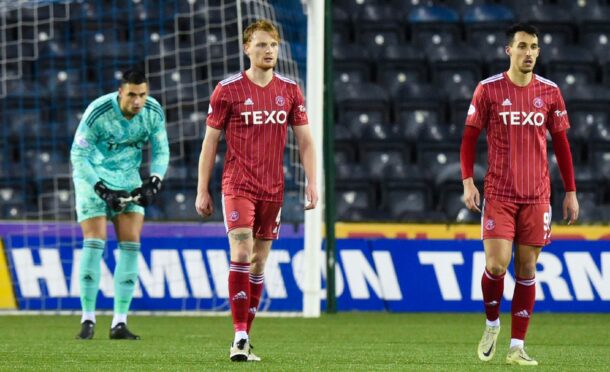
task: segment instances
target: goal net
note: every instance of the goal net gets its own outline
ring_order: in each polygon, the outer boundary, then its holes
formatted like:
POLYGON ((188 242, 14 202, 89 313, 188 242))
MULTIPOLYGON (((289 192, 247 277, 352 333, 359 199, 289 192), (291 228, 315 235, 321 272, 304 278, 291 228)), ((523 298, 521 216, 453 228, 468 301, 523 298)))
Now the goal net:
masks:
MULTIPOLYGON (((219 223, 223 219, 218 206, 210 224, 202 224, 194 209, 198 160, 210 96, 217 83, 229 75, 249 67, 243 56, 241 34, 244 27, 256 19, 265 18, 278 24, 282 38, 277 72, 297 81, 305 92, 307 18, 301 1, 259 0, 87 0, 83 1, 24 0, 0 3, 0 113, 3 122, 0 141, 0 186, 1 220, 8 220, 1 231, 12 283, 0 283, 0 292, 14 291, 20 310, 79 311, 78 264, 82 239, 74 213, 74 194, 70 177, 69 152, 74 132, 87 105, 99 96, 117 89, 122 70, 136 66, 145 70, 150 82, 150 94, 165 107, 171 155, 170 164, 159 201, 148 209, 143 234, 143 246, 154 246, 144 252, 140 261, 140 282, 133 302, 136 310, 226 311, 227 252, 219 223), (183 237, 188 248, 169 249, 173 243, 165 239, 168 234, 183 237), (201 250, 203 235, 219 236, 212 244, 218 249, 201 250)), ((282 214, 283 230, 296 237, 302 233, 305 178, 294 139, 290 130, 285 159, 286 193, 282 214)), ((98 308, 111 310, 113 297, 112 270, 115 263, 116 237, 109 227, 98 308)), ((282 278, 283 270, 277 262, 266 274, 266 295, 260 309, 299 311, 292 306, 274 306, 274 298, 290 287, 282 278), (284 285, 283 289, 271 287, 278 282, 284 285)), ((293 256, 288 249, 288 263, 280 253, 274 259, 291 265, 295 279, 292 290, 298 289, 304 269, 302 255, 293 256)), ((219 206, 220 182, 225 146, 221 144, 214 171, 212 188, 219 206)), ((147 175, 149 153, 145 148, 142 175, 147 175)))

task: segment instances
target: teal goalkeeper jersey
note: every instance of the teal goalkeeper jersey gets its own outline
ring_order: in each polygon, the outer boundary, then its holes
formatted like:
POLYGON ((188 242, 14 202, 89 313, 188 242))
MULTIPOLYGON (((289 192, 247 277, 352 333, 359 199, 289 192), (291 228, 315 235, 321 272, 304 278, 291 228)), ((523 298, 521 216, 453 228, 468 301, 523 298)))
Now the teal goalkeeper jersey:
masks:
POLYGON ((73 168, 73 177, 84 180, 92 186, 101 180, 110 188, 121 189, 132 189, 141 184, 139 170, 142 160, 142 148, 148 141, 151 145, 152 157, 150 168, 150 175, 157 175, 162 179, 167 169, 169 160, 169 151, 164 112, 160 104, 153 97, 148 97, 143 109, 130 120, 126 119, 120 111, 117 91, 100 97, 92 102, 87 108, 77 129, 71 150, 71 160, 73 168))

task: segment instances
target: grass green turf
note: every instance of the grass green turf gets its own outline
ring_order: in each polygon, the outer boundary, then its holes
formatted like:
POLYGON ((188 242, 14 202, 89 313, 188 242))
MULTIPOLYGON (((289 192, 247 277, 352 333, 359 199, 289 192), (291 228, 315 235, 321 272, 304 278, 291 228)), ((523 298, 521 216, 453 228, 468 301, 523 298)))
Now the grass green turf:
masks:
MULTIPOLYGON (((259 317, 256 321, 251 335, 257 355, 263 358, 262 363, 231 363, 228 357, 232 329, 229 317, 194 317, 130 316, 129 327, 143 338, 139 341, 112 341, 108 339, 109 317, 99 317, 97 331, 92 341, 81 341, 73 339, 79 328, 79 318, 74 316, 0 316, 0 370, 139 370, 146 371, 217 370, 310 371, 314 370, 329 371, 411 370, 420 371, 504 370, 518 368, 503 365, 511 333, 509 316, 502 317, 503 325, 495 358, 486 364, 477 360, 476 349, 484 324, 482 314, 430 314, 342 313, 335 315, 325 315, 317 319, 259 317)), ((541 363, 537 370, 565 371, 570 370, 610 370, 610 314, 552 314, 538 313, 533 317, 527 342, 528 352, 541 363)))

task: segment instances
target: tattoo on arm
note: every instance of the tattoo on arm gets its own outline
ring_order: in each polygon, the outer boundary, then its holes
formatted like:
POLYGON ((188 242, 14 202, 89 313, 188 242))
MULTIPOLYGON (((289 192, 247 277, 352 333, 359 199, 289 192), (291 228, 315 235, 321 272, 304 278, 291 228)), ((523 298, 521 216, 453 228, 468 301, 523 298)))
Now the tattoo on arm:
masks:
POLYGON ((248 232, 237 233, 233 232, 230 233, 231 238, 238 241, 243 241, 251 238, 252 236, 252 232, 248 231, 248 232))

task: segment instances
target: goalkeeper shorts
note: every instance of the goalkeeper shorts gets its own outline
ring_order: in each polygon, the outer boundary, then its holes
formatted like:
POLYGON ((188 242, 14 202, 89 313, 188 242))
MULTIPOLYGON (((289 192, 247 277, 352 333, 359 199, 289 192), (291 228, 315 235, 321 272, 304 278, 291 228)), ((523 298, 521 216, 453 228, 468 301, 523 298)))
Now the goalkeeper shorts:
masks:
POLYGON ((246 197, 222 194, 222 199, 223 213, 225 225, 227 233, 236 228, 251 228, 256 239, 273 240, 277 239, 279 235, 281 211, 282 202, 275 202, 255 200, 246 197))
POLYGON ((94 217, 106 216, 107 219, 112 220, 117 215, 123 213, 139 213, 145 215, 144 208, 134 203, 130 203, 120 212, 115 212, 95 193, 94 188, 85 181, 75 177, 74 184, 76 206, 77 222, 81 222, 94 217))

